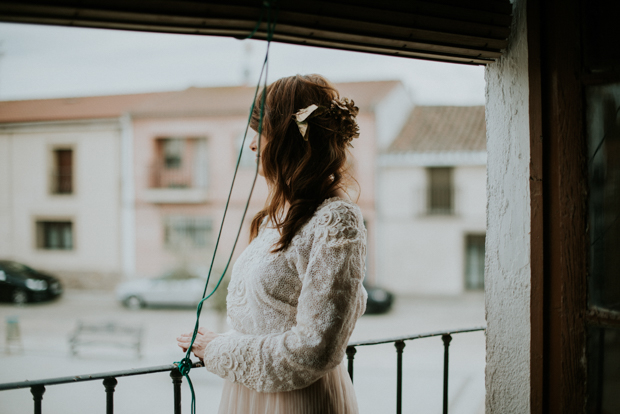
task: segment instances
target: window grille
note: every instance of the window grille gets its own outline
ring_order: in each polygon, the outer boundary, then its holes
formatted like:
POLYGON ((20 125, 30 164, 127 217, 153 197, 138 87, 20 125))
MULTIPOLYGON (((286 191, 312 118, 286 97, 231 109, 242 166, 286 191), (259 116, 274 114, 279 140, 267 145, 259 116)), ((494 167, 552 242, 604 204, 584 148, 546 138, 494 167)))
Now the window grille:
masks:
POLYGON ((204 138, 160 138, 155 140, 155 146, 156 146, 154 163, 150 165, 149 180, 149 188, 173 188, 177 189, 194 188, 206 188, 208 179, 208 163, 207 140, 204 138))
POLYGON ((52 194, 73 194, 73 149, 55 149, 53 155, 54 166, 52 176, 52 194))
POLYGON ((182 167, 183 156, 184 148, 184 139, 174 138, 167 138, 161 140, 162 151, 163 159, 163 163, 166 169, 178 169, 182 167))
POLYGON ((446 215, 453 214, 454 208, 453 196, 454 192, 453 187, 453 169, 450 167, 433 167, 428 169, 428 183, 427 206, 428 214, 437 215, 446 215))

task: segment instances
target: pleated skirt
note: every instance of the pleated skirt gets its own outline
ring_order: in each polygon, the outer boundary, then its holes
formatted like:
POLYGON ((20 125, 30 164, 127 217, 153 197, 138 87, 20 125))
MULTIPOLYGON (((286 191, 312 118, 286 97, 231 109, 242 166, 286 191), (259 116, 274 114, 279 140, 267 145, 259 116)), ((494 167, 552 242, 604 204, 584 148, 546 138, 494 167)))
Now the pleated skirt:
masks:
POLYGON ((287 392, 265 393, 258 392, 239 384, 225 380, 218 414, 358 414, 358 408, 353 385, 343 362, 320 379, 308 387, 301 389, 287 392))

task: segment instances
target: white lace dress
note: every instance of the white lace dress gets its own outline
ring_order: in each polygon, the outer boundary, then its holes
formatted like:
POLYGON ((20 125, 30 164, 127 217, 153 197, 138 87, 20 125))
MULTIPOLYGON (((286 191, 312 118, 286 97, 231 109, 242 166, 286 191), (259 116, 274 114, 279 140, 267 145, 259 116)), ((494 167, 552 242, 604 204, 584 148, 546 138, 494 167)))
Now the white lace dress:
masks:
POLYGON ((364 313, 367 295, 362 283, 366 257, 366 234, 360 209, 354 203, 338 198, 326 199, 293 239, 291 245, 284 252, 270 253, 279 236, 277 229, 263 226, 258 235, 238 258, 234 266, 227 296, 228 323, 234 329, 218 337, 206 347, 204 362, 208 370, 226 379, 219 414, 337 414, 357 414, 357 405, 353 388, 343 362, 346 346, 357 320, 364 313))

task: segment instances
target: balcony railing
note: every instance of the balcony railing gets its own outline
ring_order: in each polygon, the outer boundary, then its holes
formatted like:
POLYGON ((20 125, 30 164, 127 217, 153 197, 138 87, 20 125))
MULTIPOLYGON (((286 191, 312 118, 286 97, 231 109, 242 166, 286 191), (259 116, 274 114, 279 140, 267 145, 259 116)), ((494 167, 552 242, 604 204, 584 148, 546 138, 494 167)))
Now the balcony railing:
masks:
MULTIPOLYGON (((103 373, 54 378, 42 380, 16 382, 0 384, 0 391, 29 388, 33 396, 34 404, 34 414, 42 414, 42 400, 47 386, 63 384, 70 384, 87 381, 102 380, 106 397, 106 414, 114 414, 114 392, 118 383, 117 378, 158 373, 163 372, 169 372, 173 385, 173 403, 174 414, 181 414, 181 391, 182 377, 175 364, 103 373)), ((453 335, 470 332, 485 331, 484 326, 459 330, 427 333, 415 335, 360 342, 349 343, 346 352, 348 363, 348 373, 353 381, 354 361, 357 347, 393 343, 396 349, 397 369, 396 410, 397 414, 402 414, 402 359, 405 342, 424 338, 441 337, 444 348, 443 383, 443 413, 448 414, 449 359, 449 348, 453 335)), ((202 363, 194 361, 193 368, 203 367, 202 363)))
MULTIPOLYGON (((177 368, 176 364, 167 365, 102 373, 64 377, 60 377, 48 379, 31 381, 26 381, 0 384, 0 391, 30 388, 34 402, 34 414, 42 414, 42 403, 43 395, 46 390, 46 386, 62 384, 70 384, 88 381, 102 380, 106 395, 106 414, 113 414, 114 408, 114 396, 115 388, 118 382, 116 378, 158 373, 163 372, 169 372, 172 379, 173 386, 174 414, 181 414, 181 393, 182 375, 177 368)), ((203 367, 201 362, 194 362, 192 368, 203 367)))
POLYGON ((346 351, 348 362, 348 372, 353 382, 354 362, 354 357, 357 351, 355 347, 394 343, 396 350, 397 363, 396 404, 396 410, 397 414, 402 414, 402 359, 403 351, 406 345, 404 341, 410 341, 418 339, 441 336, 443 342, 444 350, 443 383, 443 398, 442 405, 444 414, 448 413, 449 358, 449 347, 452 340, 452 335, 456 334, 483 331, 487 328, 481 327, 470 328, 452 331, 433 332, 414 335, 361 342, 353 342, 348 344, 346 351))
POLYGON ((156 163, 150 167, 148 175, 148 187, 144 194, 145 201, 156 203, 202 203, 207 201, 207 173, 206 166, 202 166, 195 163, 187 162, 176 168, 166 167, 164 163, 156 163))
POLYGON ((163 164, 158 163, 151 166, 149 172, 149 188, 172 188, 179 189, 196 187, 198 186, 195 178, 195 170, 191 164, 176 168, 168 168, 163 164))
POLYGON ((427 214, 432 215, 450 215, 454 214, 454 188, 450 185, 445 186, 430 186, 427 191, 427 214))
POLYGON ((50 178, 51 186, 51 190, 52 194, 73 194, 73 175, 71 169, 67 169, 67 171, 63 171, 51 174, 50 178))

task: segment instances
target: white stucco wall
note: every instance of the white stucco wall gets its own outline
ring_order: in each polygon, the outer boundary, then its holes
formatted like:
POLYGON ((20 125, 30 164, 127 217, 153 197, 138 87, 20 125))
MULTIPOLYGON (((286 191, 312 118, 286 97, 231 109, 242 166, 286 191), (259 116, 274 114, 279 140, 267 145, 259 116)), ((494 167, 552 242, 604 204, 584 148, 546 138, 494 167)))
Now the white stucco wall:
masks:
POLYGON ((110 287, 119 279, 121 268, 120 231, 120 194, 119 190, 120 172, 120 130, 117 120, 87 121, 0 125, 0 161, 1 169, 0 188, 3 192, 0 213, 1 234, 0 257, 17 260, 36 268, 49 271, 63 278, 69 286, 110 287), (47 219, 70 219, 73 223, 73 250, 48 250, 37 248, 36 237, 36 221, 47 219), (50 190, 50 178, 53 162, 52 151, 59 147, 71 147, 74 151, 74 193, 69 195, 52 194, 50 190))
POLYGON ((486 182, 486 170, 484 165, 454 166, 453 177, 455 192, 455 215, 427 215, 426 208, 427 171, 424 165, 406 165, 402 162, 392 166, 381 162, 377 188, 378 239, 377 246, 377 271, 378 283, 402 295, 454 295, 464 292, 466 235, 471 234, 485 234, 486 182))
POLYGON ((528 62, 525 11, 525 0, 515 0, 512 32, 507 52, 499 61, 487 67, 485 76, 487 88, 486 96, 488 191, 486 254, 486 283, 485 288, 487 327, 486 413, 529 413, 530 379, 530 225, 529 169, 528 62))
POLYGON ((398 84, 398 86, 391 90, 386 97, 376 104, 374 110, 376 121, 376 142, 378 150, 383 150, 387 148, 400 132, 407 121, 413 108, 413 103, 409 94, 403 84, 398 84))

